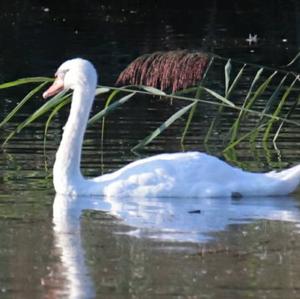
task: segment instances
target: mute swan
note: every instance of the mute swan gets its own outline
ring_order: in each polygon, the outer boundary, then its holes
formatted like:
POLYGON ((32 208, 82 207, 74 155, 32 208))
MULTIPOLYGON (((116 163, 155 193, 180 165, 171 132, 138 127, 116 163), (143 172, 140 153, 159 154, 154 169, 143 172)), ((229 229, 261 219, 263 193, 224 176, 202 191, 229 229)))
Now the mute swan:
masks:
POLYGON ((92 64, 86 60, 76 58, 65 62, 58 68, 55 81, 49 89, 43 93, 43 97, 47 98, 64 89, 73 89, 73 95, 70 113, 65 127, 60 145, 57 152, 53 172, 55 190, 58 194, 75 195, 89 195, 149 197, 229 197, 236 194, 240 196, 264 196, 285 195, 293 192, 298 186, 300 179, 300 165, 279 172, 257 173, 248 172, 231 166, 218 158, 199 152, 193 152, 162 154, 135 161, 115 172, 91 179, 83 178, 80 169, 81 151, 84 134, 94 98, 97 81, 97 74, 92 64))

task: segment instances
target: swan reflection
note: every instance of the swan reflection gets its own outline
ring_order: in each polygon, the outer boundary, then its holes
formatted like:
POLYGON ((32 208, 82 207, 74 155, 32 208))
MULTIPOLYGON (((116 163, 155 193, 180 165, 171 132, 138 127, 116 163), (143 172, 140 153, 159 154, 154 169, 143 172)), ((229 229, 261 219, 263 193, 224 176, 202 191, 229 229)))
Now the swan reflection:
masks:
MULTIPOLYGON (((94 287, 85 262, 85 254, 81 243, 80 228, 80 218, 83 210, 95 210, 107 212, 117 217, 127 226, 132 227, 127 234, 137 237, 150 238, 162 241, 189 242, 206 242, 211 238, 213 232, 225 230, 228 225, 248 223, 257 220, 274 220, 298 223, 300 219, 299 202, 293 197, 248 198, 237 200, 229 198, 201 199, 185 198, 164 198, 142 199, 124 198, 82 197, 75 197, 56 195, 53 207, 53 217, 56 245, 60 248, 62 261, 69 283, 68 288, 69 298, 94 298, 94 287)), ((117 228, 111 233, 120 233, 117 228)))
POLYGON ((223 230, 230 224, 246 223, 258 219, 287 221, 298 222, 300 218, 299 203, 291 196, 280 197, 248 198, 237 200, 229 198, 158 198, 146 199, 120 198, 116 197, 106 198, 98 196, 93 196, 73 197, 61 195, 56 195, 53 207, 53 217, 56 231, 68 233, 79 231, 79 220, 83 210, 97 210, 107 212, 119 218, 123 223, 132 227, 132 230, 128 233, 132 235, 180 242, 186 241, 193 242, 202 242, 208 239, 211 232, 223 230))

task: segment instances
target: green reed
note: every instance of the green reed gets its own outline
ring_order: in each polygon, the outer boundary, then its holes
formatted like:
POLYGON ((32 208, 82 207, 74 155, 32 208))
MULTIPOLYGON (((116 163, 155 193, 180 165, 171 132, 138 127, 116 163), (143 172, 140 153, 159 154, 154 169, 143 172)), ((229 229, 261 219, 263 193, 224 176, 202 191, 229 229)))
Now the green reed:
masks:
MULTIPOLYGON (((201 80, 197 85, 173 92, 163 91, 152 86, 132 86, 117 87, 99 86, 96 91, 96 96, 100 96, 105 99, 105 107, 90 118, 88 125, 102 122, 102 138, 104 138, 104 131, 105 117, 129 101, 133 100, 137 94, 168 99, 180 103, 180 107, 166 119, 152 132, 133 147, 133 151, 139 151, 150 143, 175 122, 184 118, 185 122, 181 136, 181 143, 184 144, 186 134, 191 124, 197 116, 201 117, 201 107, 208 105, 217 107, 216 114, 212 119, 207 133, 203 142, 208 143, 214 131, 222 130, 224 138, 224 153, 237 146, 242 141, 256 142, 260 136, 263 142, 276 141, 280 136, 281 130, 284 125, 300 126, 300 122, 293 119, 293 113, 299 105, 300 97, 299 75, 286 70, 264 67, 215 56, 211 56, 201 80), (222 118, 229 110, 233 111, 231 125, 226 133, 222 127, 222 118), (208 78, 217 72, 213 68, 222 69, 223 64, 223 79, 219 79, 219 82, 214 82, 214 77, 208 78), (245 132, 244 128, 250 118, 256 120, 251 129, 245 132)), ((58 112, 71 102, 71 92, 62 92, 43 104, 9 133, 2 145, 3 146, 16 134, 21 132, 24 128, 48 113, 48 117, 45 122, 44 139, 44 146, 46 146, 48 129, 58 112)), ((52 79, 44 77, 29 77, 6 83, 0 84, 0 89, 13 88, 30 83, 33 87, 0 123, 0 128, 5 126, 28 102, 33 100, 40 95, 46 84, 50 83, 52 79)))

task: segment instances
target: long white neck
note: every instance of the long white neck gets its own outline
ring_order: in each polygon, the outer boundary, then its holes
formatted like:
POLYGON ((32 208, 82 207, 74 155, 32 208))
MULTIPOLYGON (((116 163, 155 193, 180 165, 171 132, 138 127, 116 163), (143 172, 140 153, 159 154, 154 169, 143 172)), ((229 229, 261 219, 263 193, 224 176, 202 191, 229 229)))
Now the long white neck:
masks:
POLYGON ((84 179, 80 171, 81 153, 84 135, 86 128, 95 93, 95 85, 90 83, 84 84, 78 84, 74 90, 73 95, 70 113, 65 127, 60 145, 56 155, 56 159, 53 170, 54 182, 54 186, 57 193, 72 193, 72 188, 76 187, 76 185, 83 183, 84 179))

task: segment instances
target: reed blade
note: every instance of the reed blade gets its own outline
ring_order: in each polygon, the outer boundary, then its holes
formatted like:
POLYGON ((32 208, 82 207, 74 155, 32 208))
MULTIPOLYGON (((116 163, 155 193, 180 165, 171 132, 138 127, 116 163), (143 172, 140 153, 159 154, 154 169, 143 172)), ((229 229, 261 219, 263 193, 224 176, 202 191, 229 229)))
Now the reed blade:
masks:
POLYGON ((51 123, 54 116, 65 106, 71 102, 71 98, 69 96, 67 99, 59 104, 53 109, 48 118, 45 125, 44 134, 44 140, 43 144, 44 152, 44 156, 46 156, 46 145, 48 129, 51 123))
MULTIPOLYGON (((297 76, 288 88, 287 88, 280 101, 274 113, 273 114, 274 117, 278 116, 281 111, 282 108, 287 99, 295 84, 298 80, 298 78, 297 76)), ((275 118, 273 118, 269 120, 268 124, 263 137, 263 141, 266 142, 268 139, 272 128, 275 121, 275 118)))
POLYGON ((49 82, 46 81, 39 85, 28 93, 20 102, 12 111, 8 113, 8 115, 4 118, 0 124, 0 128, 6 124, 24 105, 27 102, 37 93, 49 82))
POLYGON ((292 65, 298 60, 300 56, 300 52, 298 52, 294 58, 285 66, 288 67, 292 65))
POLYGON ((120 106, 125 103, 137 93, 135 92, 133 92, 129 94, 114 102, 99 112, 89 119, 88 124, 89 125, 93 124, 105 116, 109 113, 113 111, 120 106))
POLYGON ((17 133, 18 133, 27 126, 42 116, 50 110, 55 107, 63 101, 68 97, 71 95, 69 94, 65 94, 68 92, 64 91, 63 91, 52 98, 39 108, 24 121, 20 124, 17 127, 14 131, 10 133, 1 146, 5 146, 8 141, 17 133))
POLYGON ((278 101, 279 95, 280 92, 283 85, 286 80, 288 75, 285 75, 280 82, 276 87, 276 88, 267 102, 263 111, 262 110, 262 114, 266 114, 273 113, 274 110, 278 101))
POLYGON ((216 127, 220 120, 222 115, 222 113, 224 109, 224 105, 220 105, 216 115, 211 122, 204 139, 204 144, 208 144, 210 138, 212 134, 215 127, 216 127))
POLYGON ((281 122, 275 134, 273 140, 273 142, 274 144, 279 136, 281 130, 286 121, 289 120, 290 117, 299 105, 300 103, 300 95, 299 95, 292 106, 287 113, 285 117, 281 122))
POLYGON ((236 107, 234 103, 229 100, 218 93, 210 89, 205 87, 201 87, 201 88, 214 97, 222 102, 228 106, 232 107, 236 107))
MULTIPOLYGON (((274 71, 262 84, 258 87, 251 98, 249 98, 249 100, 245 108, 248 109, 250 109, 253 105, 255 101, 256 101, 258 97, 262 95, 270 84, 275 75, 279 72, 278 71, 274 71)), ((262 73, 258 73, 257 73, 255 77, 256 81, 258 76, 259 78, 261 74, 262 73)), ((263 69, 261 69, 261 72, 262 72, 263 69)))
POLYGON ((154 87, 148 86, 142 86, 144 85, 140 86, 141 88, 150 93, 157 96, 165 96, 166 94, 165 92, 161 90, 154 87))
POLYGON ((229 88, 228 92, 226 96, 227 99, 229 99, 233 91, 235 90, 236 86, 240 80, 245 69, 246 65, 245 63, 242 68, 241 68, 236 76, 233 81, 230 87, 229 88))
POLYGON ((5 83, 0 84, 0 89, 3 89, 13 87, 20 85, 31 83, 35 83, 46 82, 48 83, 53 81, 54 80, 53 78, 43 77, 30 77, 28 78, 23 78, 13 81, 5 83))
POLYGON ((225 97, 228 98, 229 87, 230 81, 230 76, 232 68, 231 61, 231 59, 228 59, 227 63, 226 63, 224 71, 225 73, 225 97))
POLYGON ((252 94, 254 87, 258 81, 264 69, 262 68, 257 71, 253 80, 248 91, 244 101, 243 102, 241 109, 237 118, 234 122, 230 129, 231 134, 231 138, 230 143, 234 142, 235 139, 236 141, 237 136, 240 126, 240 124, 246 112, 244 109, 245 108, 251 108, 252 103, 255 101, 255 99, 250 103, 248 103, 248 101, 250 98, 250 97, 252 94))
POLYGON ((99 87, 97 88, 96 89, 95 96, 96 96, 107 93, 112 90, 108 87, 99 87))
MULTIPOLYGON (((190 111, 181 137, 181 144, 183 147, 184 141, 188 131, 197 108, 199 102, 198 101, 194 101, 195 104, 190 111)), ((203 79, 200 84, 197 88, 195 96, 196 99, 200 99, 200 97, 203 91, 203 89, 201 89, 202 83, 203 85, 203 80, 204 80, 206 75, 205 73, 203 79)), ((210 67, 210 63, 209 66, 207 67, 210 67)))
POLYGON ((138 150, 139 150, 147 145, 151 142, 158 136, 173 123, 178 119, 181 117, 194 106, 196 102, 193 102, 193 103, 186 106, 182 108, 171 116, 149 135, 145 138, 138 144, 132 148, 133 153, 134 152, 138 150))
POLYGON ((198 102, 196 101, 195 100, 193 107, 192 107, 188 116, 188 118, 185 125, 181 138, 181 143, 183 146, 185 138, 187 134, 188 130, 190 126, 194 115, 197 107, 198 102))
POLYGON ((222 151, 225 152, 226 152, 233 149, 236 146, 242 141, 249 137, 250 137, 254 134, 255 136, 259 131, 259 130, 266 126, 266 123, 262 123, 264 124, 261 124, 257 127, 256 127, 249 132, 246 133, 238 139, 226 146, 226 148, 222 151))
MULTIPOLYGON (((270 84, 275 75, 279 72, 278 71, 274 71, 263 83, 261 83, 252 96, 250 96, 255 85, 259 78, 260 78, 263 71, 262 67, 256 74, 254 79, 247 94, 245 101, 242 106, 238 117, 236 121, 233 126, 232 137, 231 135, 230 143, 234 143, 237 138, 237 133, 239 129, 241 121, 242 121, 249 112, 253 113, 252 107, 258 98, 263 94, 270 84)), ((261 121, 264 117, 273 118, 273 116, 264 112, 260 112, 256 111, 255 114, 259 116, 261 121)), ((262 123, 260 122, 262 121, 258 122, 258 126, 262 123)), ((252 136, 255 136, 254 132, 252 136)))

